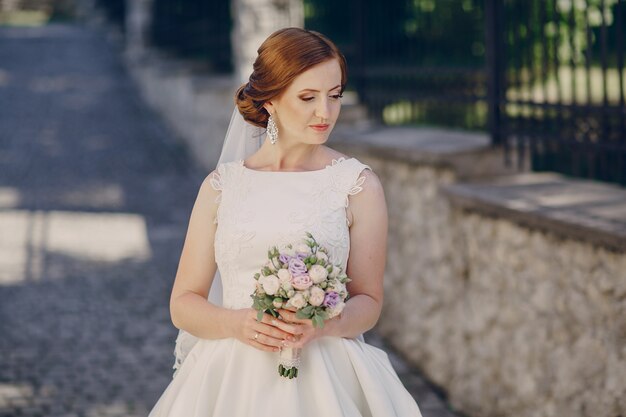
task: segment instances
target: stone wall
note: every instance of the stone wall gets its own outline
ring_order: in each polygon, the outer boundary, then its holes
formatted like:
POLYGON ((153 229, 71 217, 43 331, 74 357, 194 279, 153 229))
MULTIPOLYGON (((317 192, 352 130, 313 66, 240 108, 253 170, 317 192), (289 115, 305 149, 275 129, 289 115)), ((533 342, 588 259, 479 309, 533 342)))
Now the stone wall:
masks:
MULTIPOLYGON (((378 157, 379 152, 358 151, 356 146, 344 147, 378 172, 385 189, 390 219, 388 258, 385 282, 385 305, 377 329, 397 348, 447 392, 453 405, 470 416, 559 416, 617 417, 626 414, 626 253, 618 248, 606 248, 596 242, 586 242, 554 232, 549 225, 529 227, 505 211, 483 210, 479 203, 469 207, 457 203, 445 189, 455 182, 459 173, 444 164, 404 162, 378 157)), ((606 206, 598 193, 593 199, 599 207, 611 207, 626 224, 626 189, 598 185, 598 190, 607 191, 606 206)), ((501 207, 518 205, 523 211, 532 189, 539 193, 546 180, 539 174, 526 174, 523 186, 525 197, 504 198, 501 207)), ((511 176, 509 185, 495 191, 518 189, 521 176, 511 176)), ((564 200, 576 198, 574 193, 564 200)))

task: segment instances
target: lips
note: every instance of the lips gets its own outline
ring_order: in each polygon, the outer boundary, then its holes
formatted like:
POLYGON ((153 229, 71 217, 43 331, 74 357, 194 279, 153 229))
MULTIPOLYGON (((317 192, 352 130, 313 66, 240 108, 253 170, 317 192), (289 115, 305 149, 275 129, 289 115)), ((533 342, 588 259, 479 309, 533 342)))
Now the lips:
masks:
POLYGON ((310 125, 310 127, 316 131, 321 132, 322 132, 326 131, 329 127, 329 125, 327 124, 320 124, 316 125, 310 125))

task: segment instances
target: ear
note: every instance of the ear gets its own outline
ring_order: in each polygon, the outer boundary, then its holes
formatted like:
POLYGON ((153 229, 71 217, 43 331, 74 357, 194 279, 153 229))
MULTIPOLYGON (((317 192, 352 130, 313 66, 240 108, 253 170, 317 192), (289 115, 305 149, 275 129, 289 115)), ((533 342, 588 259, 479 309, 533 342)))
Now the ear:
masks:
POLYGON ((275 109, 274 104, 270 101, 266 101, 263 106, 266 111, 271 115, 275 113, 275 109))

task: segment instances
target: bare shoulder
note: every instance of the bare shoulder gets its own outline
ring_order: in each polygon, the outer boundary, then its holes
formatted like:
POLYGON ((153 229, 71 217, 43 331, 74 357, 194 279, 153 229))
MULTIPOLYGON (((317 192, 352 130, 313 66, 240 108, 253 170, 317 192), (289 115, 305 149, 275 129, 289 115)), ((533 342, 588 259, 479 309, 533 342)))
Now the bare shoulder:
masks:
POLYGON ((371 169, 362 169, 360 176, 364 178, 359 187, 361 188, 357 192, 348 196, 349 201, 347 211, 348 225, 353 229, 355 224, 363 223, 368 224, 375 222, 382 224, 386 222, 387 210, 386 201, 382 184, 378 176, 371 169))
POLYGON ((219 174, 216 168, 208 174, 206 176, 202 182, 198 194, 198 198, 209 198, 212 202, 218 196, 221 190, 221 182, 219 174))
POLYGON ((375 198, 384 198, 384 193, 382 184, 377 174, 370 169, 367 168, 362 170, 360 176, 365 178, 364 179, 361 186, 363 189, 354 196, 357 197, 362 194, 365 194, 366 197, 375 198))

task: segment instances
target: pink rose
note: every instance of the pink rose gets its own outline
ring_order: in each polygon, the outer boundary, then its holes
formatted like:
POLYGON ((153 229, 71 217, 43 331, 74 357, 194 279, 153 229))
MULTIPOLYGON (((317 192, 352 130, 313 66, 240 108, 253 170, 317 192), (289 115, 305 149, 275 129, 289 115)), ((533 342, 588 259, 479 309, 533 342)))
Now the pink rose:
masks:
POLYGON ((312 286, 313 285, 313 281, 311 279, 309 275, 305 274, 304 275, 300 275, 296 276, 293 277, 291 283, 294 288, 298 290, 305 290, 312 286))

